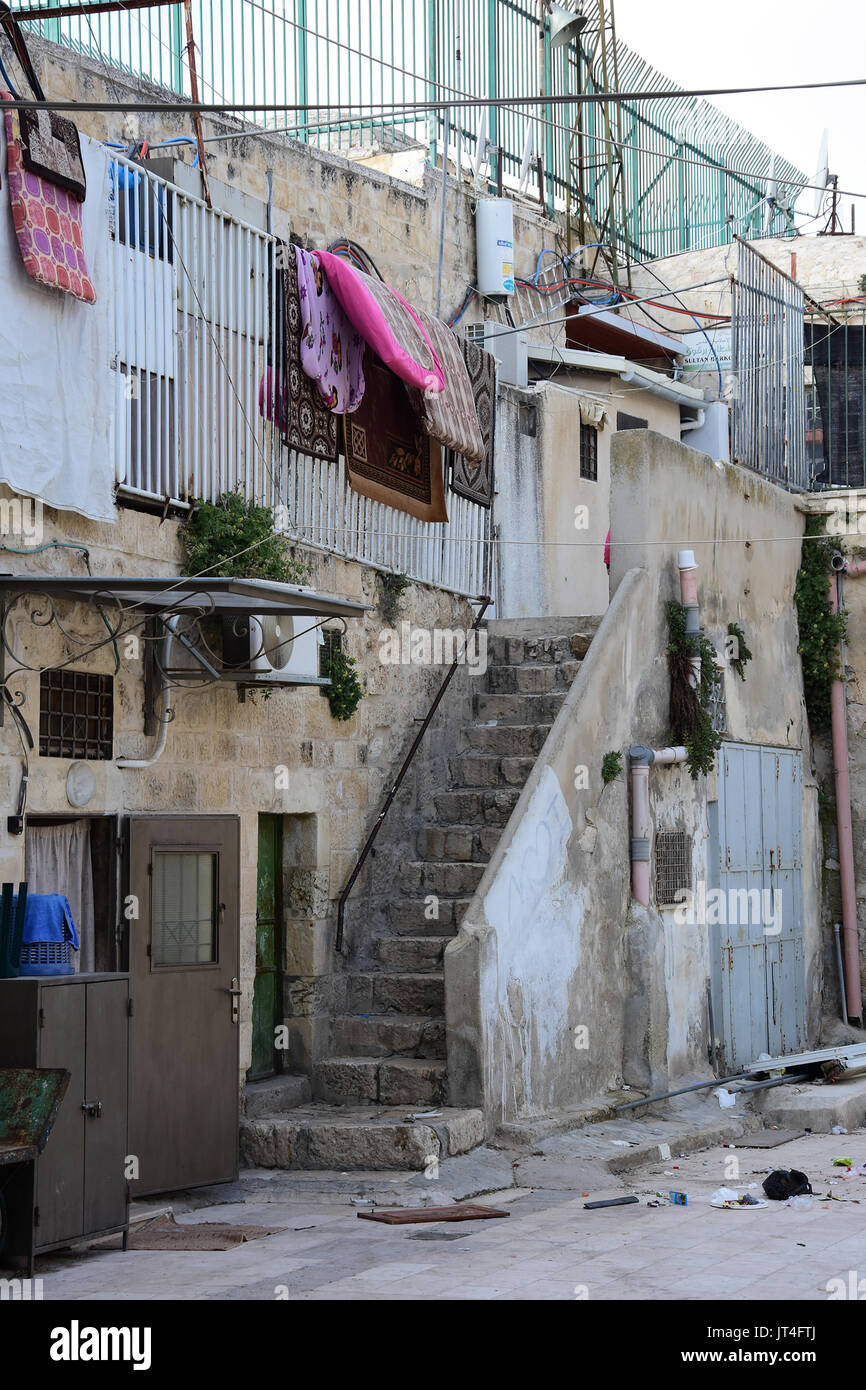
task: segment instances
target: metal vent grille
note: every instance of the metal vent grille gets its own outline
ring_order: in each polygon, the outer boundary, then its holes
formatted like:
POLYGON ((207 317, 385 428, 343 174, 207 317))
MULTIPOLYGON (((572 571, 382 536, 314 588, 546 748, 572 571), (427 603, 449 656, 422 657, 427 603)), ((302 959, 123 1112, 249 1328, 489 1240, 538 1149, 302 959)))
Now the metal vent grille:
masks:
POLYGON ((677 903, 677 894, 692 888, 691 836, 685 832, 660 832, 655 837, 656 899, 658 905, 673 905, 677 903))
POLYGON ((40 756, 88 760, 110 760, 113 755, 113 679, 110 675, 89 673, 64 669, 42 671, 40 682, 40 756))

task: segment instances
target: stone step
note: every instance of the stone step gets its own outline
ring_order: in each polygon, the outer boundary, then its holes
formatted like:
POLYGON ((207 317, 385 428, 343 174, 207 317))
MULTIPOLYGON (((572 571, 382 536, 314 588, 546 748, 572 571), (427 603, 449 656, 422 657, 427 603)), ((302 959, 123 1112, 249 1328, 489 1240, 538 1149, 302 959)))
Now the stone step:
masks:
POLYGON ((554 690, 570 688, 582 664, 577 660, 565 660, 555 663, 534 663, 515 666, 511 665, 489 665, 486 674, 486 690, 491 693, 543 694, 554 690))
POLYGON ((492 721, 503 725, 552 724, 558 714, 567 693, 564 689, 543 694, 494 694, 478 692, 473 696, 473 709, 476 725, 492 721))
POLYGON ((454 897, 468 895, 473 893, 484 872, 485 863, 443 860, 430 862, 418 861, 403 865, 400 871, 400 880, 403 891, 409 894, 416 893, 420 895, 434 894, 454 897))
POLYGON ((503 827, 507 822, 519 798, 520 788, 469 790, 436 793, 433 798, 438 819, 444 824, 471 824, 503 827))
POLYGON ((437 1106, 445 1101, 447 1094, 446 1064, 443 1060, 399 1057, 387 1058, 354 1056, 328 1058, 315 1067, 315 1089, 317 1099, 336 1104, 372 1103, 390 1105, 437 1106))
POLYGON ((441 971, 445 947, 452 938, 448 936, 390 936, 378 938, 376 942, 376 956, 387 969, 418 974, 431 971, 441 971))
POLYGON ((444 982, 441 974, 373 971, 351 975, 347 981, 346 1012, 366 1017, 370 1015, 425 1015, 438 1018, 444 1014, 444 982))
POLYGON ((254 1117, 264 1114, 273 1114, 287 1111, 310 1101, 312 1095, 309 1077, 305 1075, 279 1074, 262 1080, 247 1083, 244 1092, 244 1111, 247 1116, 254 1117))
POLYGON ((478 751, 505 757, 537 757, 543 747, 552 724, 523 725, 490 723, 468 726, 460 731, 457 751, 464 753, 478 751))
POLYGON ((430 936, 455 935, 471 898, 465 897, 450 899, 440 897, 436 906, 437 916, 432 918, 427 915, 429 909, 424 898, 401 898, 392 900, 388 906, 388 921, 390 930, 397 936, 430 936))
POLYGON ((248 1166, 297 1170, 331 1170, 335 1171, 391 1169, 423 1171, 435 1177, 440 1160, 469 1151, 484 1141, 484 1122, 481 1110, 442 1107, 438 1117, 412 1122, 406 1120, 406 1107, 377 1110, 372 1107, 338 1107, 315 1103, 287 1114, 242 1119, 240 1131, 241 1161, 248 1166))
POLYGON ((593 632, 588 630, 568 634, 529 636, 494 634, 488 635, 487 649, 488 665, 506 665, 517 666, 533 662, 553 663, 582 658, 591 643, 593 632))
POLYGON ((426 862, 438 860, 486 864, 497 845, 502 831, 497 827, 459 826, 447 828, 427 826, 421 829, 417 836, 417 847, 420 858, 426 862))
POLYGON ((449 770, 452 786, 458 788, 507 787, 515 786, 522 788, 529 776, 536 761, 535 757, 501 757, 480 753, 471 753, 449 758, 449 770))
POLYGON ((394 1054, 422 1058, 445 1058, 445 1026, 443 1018, 431 1018, 426 1015, 401 1015, 397 1014, 360 1016, 355 1014, 338 1016, 334 1020, 334 1056, 386 1057, 394 1054))

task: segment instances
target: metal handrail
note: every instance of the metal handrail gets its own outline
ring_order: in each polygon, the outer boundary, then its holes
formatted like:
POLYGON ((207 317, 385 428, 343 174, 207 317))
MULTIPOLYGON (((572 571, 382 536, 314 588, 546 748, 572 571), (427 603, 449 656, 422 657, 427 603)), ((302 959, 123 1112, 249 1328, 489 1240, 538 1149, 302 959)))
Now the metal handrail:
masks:
MULTIPOLYGON (((373 846, 383 823, 435 713, 460 663, 456 655, 428 711, 382 807, 351 874, 342 892, 338 903, 335 951, 342 954, 344 930, 345 907, 350 893, 373 846)), ((477 631, 485 613, 492 601, 491 596, 482 596, 477 600, 481 605, 470 631, 477 631)))

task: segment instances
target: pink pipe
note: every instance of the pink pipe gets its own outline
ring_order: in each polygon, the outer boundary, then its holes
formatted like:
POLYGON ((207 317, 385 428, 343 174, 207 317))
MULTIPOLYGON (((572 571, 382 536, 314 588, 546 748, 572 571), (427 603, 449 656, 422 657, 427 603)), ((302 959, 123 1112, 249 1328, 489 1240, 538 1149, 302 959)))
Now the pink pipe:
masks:
MULTIPOLYGON (((838 846, 841 878, 843 954, 845 979, 846 1007, 849 1020, 862 1018, 862 1003, 856 897, 856 883, 853 846, 845 691, 842 678, 832 681, 830 694, 832 743, 836 798, 838 846)), ((829 598, 831 612, 836 615, 839 611, 837 574, 830 577, 829 598)), ((853 576, 866 572, 866 563, 857 562, 845 565, 846 571, 853 576)), ((840 673, 842 668, 842 652, 840 643, 839 657, 840 673)))

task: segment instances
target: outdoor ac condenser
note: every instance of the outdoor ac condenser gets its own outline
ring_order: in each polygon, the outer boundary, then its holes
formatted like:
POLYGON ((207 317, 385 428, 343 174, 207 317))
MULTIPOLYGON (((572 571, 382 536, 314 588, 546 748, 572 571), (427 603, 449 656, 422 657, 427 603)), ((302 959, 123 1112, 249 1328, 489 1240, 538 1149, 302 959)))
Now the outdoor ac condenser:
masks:
POLYGON ((267 676, 290 680, 295 677, 305 680, 319 677, 319 649, 322 643, 321 626, 313 615, 251 615, 249 620, 227 621, 223 628, 223 661, 226 668, 242 668, 267 676))

